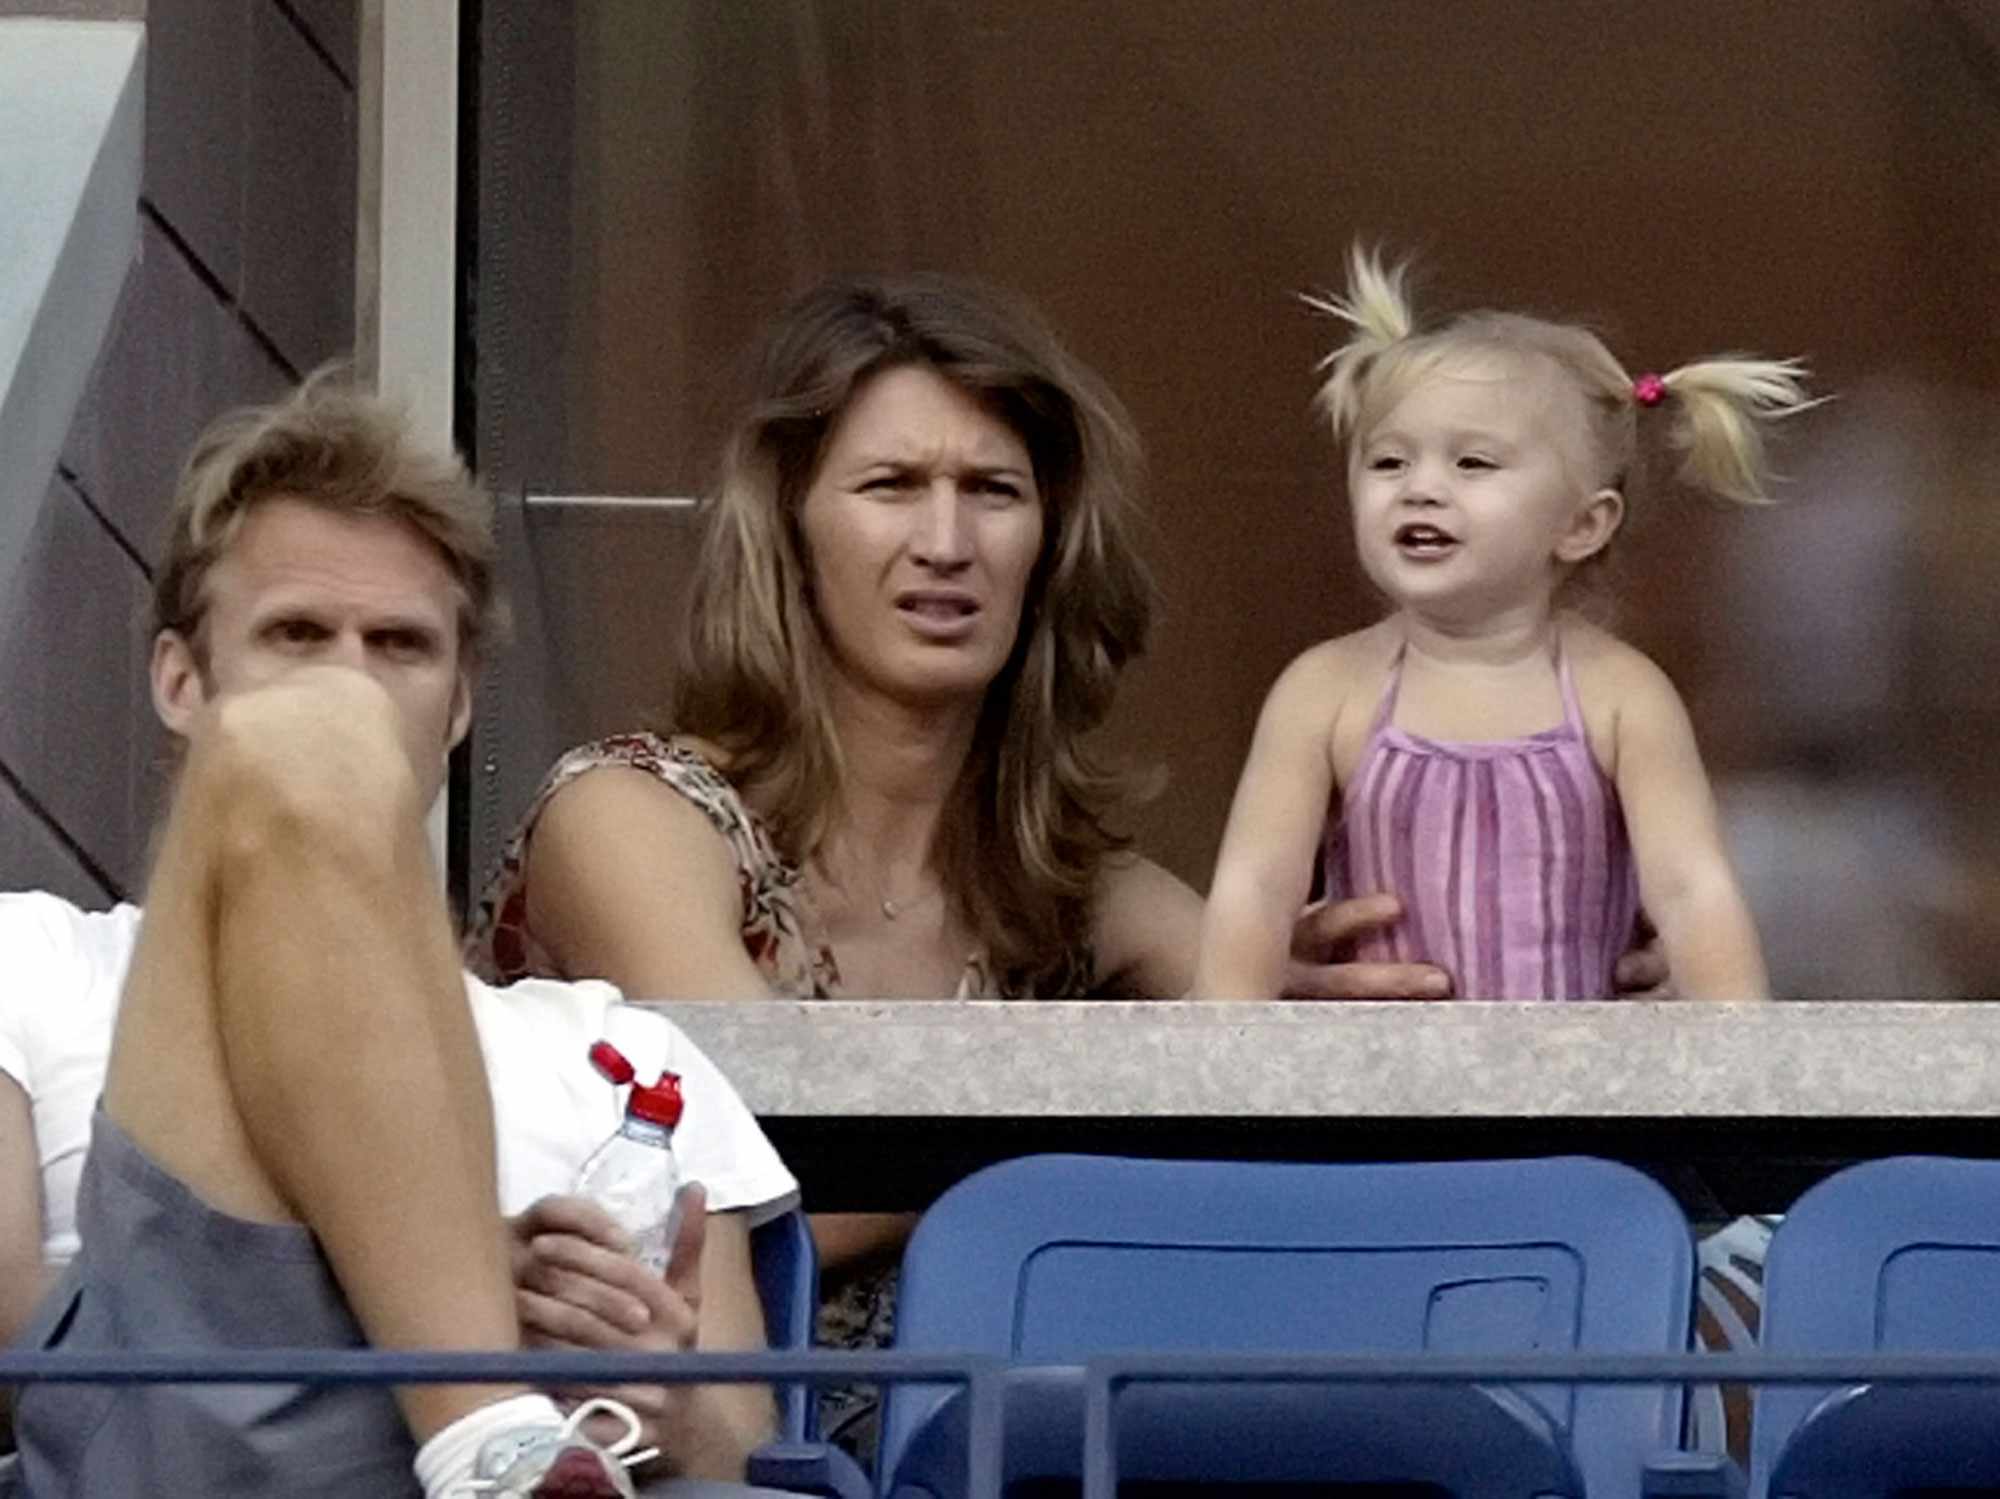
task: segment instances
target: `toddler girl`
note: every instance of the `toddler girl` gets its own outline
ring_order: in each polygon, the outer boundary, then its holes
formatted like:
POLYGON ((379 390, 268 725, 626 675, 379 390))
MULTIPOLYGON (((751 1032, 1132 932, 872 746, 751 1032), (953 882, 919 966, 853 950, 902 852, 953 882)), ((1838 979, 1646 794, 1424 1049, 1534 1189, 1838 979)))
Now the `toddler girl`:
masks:
POLYGON ((1375 626, 1313 647, 1287 667, 1265 702, 1231 814, 1203 927, 1196 997, 1274 998, 1282 985, 1291 920, 1307 894, 1315 849, 1322 848, 1329 896, 1394 893, 1404 918, 1361 957, 1442 966, 1462 998, 1604 999, 1641 904, 1659 931, 1679 991, 1698 998, 1759 999, 1768 985, 1756 934, 1720 839, 1713 801, 1684 707, 1666 676, 1641 653, 1557 605, 1566 581, 1611 543, 1637 481, 1641 436, 1676 449, 1690 486, 1748 504, 1765 500, 1762 425, 1809 406, 1798 362, 1725 357, 1633 378, 1588 330, 1507 313, 1477 312, 1419 332, 1404 296, 1403 274, 1356 248, 1347 296, 1313 304, 1351 325, 1351 337, 1328 358, 1320 402, 1346 450, 1358 558, 1395 611, 1375 626))

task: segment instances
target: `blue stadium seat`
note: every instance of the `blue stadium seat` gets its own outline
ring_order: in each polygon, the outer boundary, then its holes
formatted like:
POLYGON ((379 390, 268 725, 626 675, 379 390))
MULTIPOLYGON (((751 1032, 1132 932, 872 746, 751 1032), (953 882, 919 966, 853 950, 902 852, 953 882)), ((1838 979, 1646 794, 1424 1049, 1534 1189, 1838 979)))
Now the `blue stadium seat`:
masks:
MULTIPOLYGON (((1689 1346, 1694 1248, 1680 1209, 1653 1181, 1624 1166, 1579 1158, 1503 1162, 1297 1165, 1042 1156, 1001 1163, 959 1183, 923 1217, 905 1258, 897 1321, 898 1348, 995 1353, 1023 1366, 1071 1366, 1109 1352, 1407 1353, 1494 1354, 1542 1350, 1679 1353, 1689 1346)), ((1512 1390, 1267 1385, 1135 1388, 1120 1401, 1121 1481, 1268 1485, 1407 1482, 1462 1493, 1577 1493, 1608 1499, 1638 1496, 1646 1463, 1680 1439, 1683 1395, 1679 1388, 1539 1386, 1512 1390)), ((906 1386, 887 1393, 880 1464, 883 1494, 903 1499, 956 1494, 963 1482, 962 1400, 932 1387, 906 1386)), ((1080 1450, 1080 1376, 1074 1367, 1021 1369, 1009 1386, 1007 1480, 1017 1493, 1075 1480, 1080 1450)))
MULTIPOLYGON (((751 1249, 753 1271, 763 1312, 768 1346, 775 1351, 807 1350, 812 1345, 818 1301, 818 1271, 816 1250, 805 1214, 795 1209, 752 1230, 751 1249)), ((778 1392, 780 1440, 795 1442, 813 1439, 815 1402, 806 1386, 790 1385, 778 1392)))
MULTIPOLYGON (((805 1213, 795 1209, 752 1230, 751 1257, 769 1348, 778 1352, 806 1351, 813 1347, 819 1299, 817 1251, 805 1213)), ((746 1476, 753 1485, 839 1499, 869 1499, 873 1486, 848 1455, 818 1440, 815 1389, 801 1383, 777 1386, 778 1423, 775 1437, 749 1456, 746 1476)))
MULTIPOLYGON (((1765 1273, 1762 1346, 1770 1354, 2000 1353, 2000 1162, 1905 1156, 1867 1163, 1838 1172, 1803 1195, 1774 1234, 1765 1273)), ((1773 1387, 1758 1393, 1754 1415, 1751 1490, 1756 1499, 1782 1495, 1813 1499, 1866 1499, 1916 1491, 2000 1489, 2000 1391, 1990 1387, 1884 1386, 1855 1388, 1773 1387)))

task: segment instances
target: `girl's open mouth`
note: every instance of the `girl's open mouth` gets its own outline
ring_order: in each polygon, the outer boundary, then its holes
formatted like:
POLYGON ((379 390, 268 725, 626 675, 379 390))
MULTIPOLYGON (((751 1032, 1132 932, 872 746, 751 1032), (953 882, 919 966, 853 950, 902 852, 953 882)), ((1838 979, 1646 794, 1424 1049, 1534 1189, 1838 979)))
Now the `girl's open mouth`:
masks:
POLYGON ((1458 546, 1458 539, 1437 526, 1427 523, 1408 523, 1397 528, 1392 539, 1398 551, 1409 557, 1420 559, 1435 559, 1447 554, 1458 546))

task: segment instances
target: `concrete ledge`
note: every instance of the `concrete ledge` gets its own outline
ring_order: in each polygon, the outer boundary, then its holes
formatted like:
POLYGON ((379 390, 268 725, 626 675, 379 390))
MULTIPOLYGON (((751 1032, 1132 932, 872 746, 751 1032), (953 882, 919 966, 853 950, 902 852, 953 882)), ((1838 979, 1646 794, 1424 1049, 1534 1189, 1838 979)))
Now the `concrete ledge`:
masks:
POLYGON ((2000 1005, 1931 1002, 1712 1004, 1632 1001, 1594 1004, 1368 1003, 1209 1004, 845 1002, 679 1002, 660 1006, 710 1054, 760 1116, 934 1119, 1546 1119, 1883 1121, 1991 1118, 2000 1114, 2000 1005))
POLYGON ((143 153, 143 27, 135 23, 0 19, 0 594, 7 592, 35 514, 47 495, 61 448, 114 314, 137 241, 137 209, 143 153))

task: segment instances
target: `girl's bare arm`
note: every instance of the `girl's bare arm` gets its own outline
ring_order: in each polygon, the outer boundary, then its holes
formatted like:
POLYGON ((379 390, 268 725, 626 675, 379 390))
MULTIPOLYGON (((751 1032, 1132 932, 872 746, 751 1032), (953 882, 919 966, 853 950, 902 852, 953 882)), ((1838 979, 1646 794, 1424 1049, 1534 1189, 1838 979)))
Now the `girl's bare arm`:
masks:
POLYGON ((1713 797, 1686 710, 1666 675, 1639 653, 1622 647, 1609 675, 1616 681, 1615 780, 1637 861, 1643 907, 1660 932, 1678 992, 1690 998, 1741 1000, 1768 998, 1769 981, 1755 927, 1724 844, 1713 797))
POLYGON ((1326 646, 1300 656, 1280 677, 1265 702, 1232 807, 1205 915, 1192 993, 1202 999, 1275 999, 1286 991, 1295 924, 1309 890, 1312 866, 1334 783, 1330 742, 1340 694, 1326 646))

